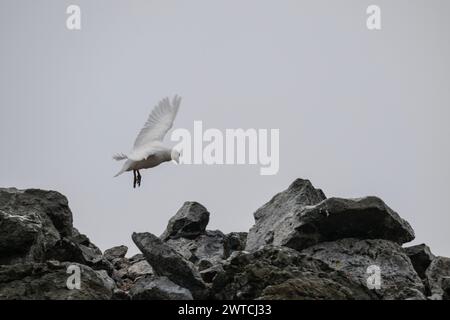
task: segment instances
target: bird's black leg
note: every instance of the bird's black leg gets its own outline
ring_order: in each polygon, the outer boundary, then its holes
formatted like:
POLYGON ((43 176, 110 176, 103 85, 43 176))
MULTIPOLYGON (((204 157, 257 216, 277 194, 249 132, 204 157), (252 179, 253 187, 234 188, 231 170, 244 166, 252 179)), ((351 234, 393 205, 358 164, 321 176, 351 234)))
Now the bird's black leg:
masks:
POLYGON ((138 169, 137 172, 137 183, 140 188, 141 182, 141 175, 138 169))
POLYGON ((134 180, 133 184, 133 188, 136 188, 137 177, 136 174, 136 170, 133 170, 134 180))

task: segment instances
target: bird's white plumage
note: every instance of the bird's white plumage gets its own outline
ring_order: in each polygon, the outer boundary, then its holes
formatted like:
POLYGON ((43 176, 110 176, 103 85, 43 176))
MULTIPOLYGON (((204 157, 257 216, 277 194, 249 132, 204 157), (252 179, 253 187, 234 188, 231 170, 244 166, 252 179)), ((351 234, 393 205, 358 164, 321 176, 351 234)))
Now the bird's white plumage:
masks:
POLYGON ((149 143, 149 142, 158 141, 162 142, 166 134, 171 128, 178 111, 181 101, 181 97, 175 96, 170 104, 169 98, 165 98, 159 102, 159 103, 153 110, 149 116, 144 126, 139 133, 136 139, 134 144, 134 148, 138 148, 143 146, 149 143))
POLYGON ((128 160, 139 161, 144 160, 150 156, 167 149, 161 142, 157 141, 152 141, 147 144, 133 149, 127 156, 128 160))
POLYGON ((168 97, 160 101, 150 114, 146 122, 135 140, 132 150, 127 154, 119 153, 114 155, 113 158, 118 161, 122 160, 126 160, 122 168, 116 175, 117 176, 127 171, 136 170, 154 167, 165 161, 174 160, 178 163, 180 154, 178 152, 166 147, 162 142, 165 136, 172 126, 180 105, 181 98, 176 95, 171 102, 168 97))
POLYGON ((114 160, 119 161, 127 159, 127 155, 126 155, 123 153, 116 153, 118 154, 114 154, 113 157, 114 160))
POLYGON ((134 146, 131 152, 127 155, 128 159, 135 161, 139 161, 147 158, 148 157, 165 148, 162 143, 165 136, 172 126, 180 106, 181 98, 177 96, 175 96, 170 103, 169 98, 165 98, 159 102, 150 114, 144 126, 139 133, 134 143, 134 146))

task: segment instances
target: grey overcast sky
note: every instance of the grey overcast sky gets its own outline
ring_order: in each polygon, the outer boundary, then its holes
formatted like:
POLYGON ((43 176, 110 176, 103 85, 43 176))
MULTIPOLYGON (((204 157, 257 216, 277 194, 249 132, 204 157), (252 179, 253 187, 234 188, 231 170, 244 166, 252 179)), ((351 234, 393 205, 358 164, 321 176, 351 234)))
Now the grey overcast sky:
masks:
POLYGON ((74 225, 102 249, 121 244, 129 245, 131 254, 138 252, 131 240, 132 231, 147 231, 160 235, 168 220, 186 200, 197 200, 211 211, 210 228, 227 232, 248 230, 253 223, 253 212, 298 177, 309 179, 329 196, 352 197, 376 195, 411 223, 416 233, 415 243, 428 243, 435 254, 450 256, 450 221, 448 201, 450 193, 450 116, 450 36, 450 2, 446 0, 344 0, 340 1, 260 0, 125 1, 109 0, 84 1, 20 0, 1 0, 0 5, 0 187, 55 189, 67 196, 74 215, 74 225), (184 98, 174 127, 193 129, 193 120, 202 120, 205 128, 280 128, 280 170, 276 176, 260 176, 258 166, 177 166, 171 163, 143 172, 143 186, 133 191, 131 174, 112 178, 122 165, 110 159, 113 153, 128 151, 150 111, 160 98, 177 93, 184 98), (66 7, 75 3, 81 7, 82 28, 79 32, 66 30, 66 7), (382 31, 369 31, 366 27, 366 9, 371 3, 381 6, 382 31))

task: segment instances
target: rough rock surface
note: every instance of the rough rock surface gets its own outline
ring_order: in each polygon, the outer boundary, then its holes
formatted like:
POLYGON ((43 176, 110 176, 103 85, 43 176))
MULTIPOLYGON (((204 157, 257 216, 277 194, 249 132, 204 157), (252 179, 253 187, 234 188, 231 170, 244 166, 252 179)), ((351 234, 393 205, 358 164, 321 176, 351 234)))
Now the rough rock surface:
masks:
POLYGON ((153 269, 150 265, 146 260, 142 260, 130 265, 130 267, 128 267, 127 273, 129 278, 134 280, 148 275, 152 275, 154 274, 153 269))
POLYGON ((193 239, 180 238, 167 240, 166 243, 185 258, 193 263, 199 263, 202 261, 209 261, 212 265, 224 258, 224 249, 225 235, 221 231, 217 230, 215 231, 205 231, 205 233, 200 235, 193 239))
POLYGON ((421 245, 417 245, 405 248, 406 253, 410 259, 416 271, 421 278, 425 278, 426 277, 425 273, 432 261, 435 257, 428 246, 424 244, 419 244, 421 245))
POLYGON ((313 274, 306 274, 300 278, 293 278, 276 285, 269 285, 263 290, 261 296, 257 299, 266 300, 346 300, 352 300, 355 298, 351 290, 340 284, 329 279, 319 277, 313 274))
POLYGON ((209 221, 209 216, 210 214, 205 207, 200 204, 196 202, 185 202, 184 204, 175 215, 175 216, 170 219, 167 227, 163 234, 161 235, 161 239, 166 240, 173 238, 177 238, 181 237, 188 238, 194 238, 204 232, 207 225, 209 221))
POLYGON ((179 286, 171 281, 166 277, 145 277, 138 280, 135 284, 130 291, 130 295, 132 300, 193 300, 192 295, 189 290, 179 286))
POLYGON ((224 243, 224 257, 227 258, 235 251, 241 251, 245 250, 247 238, 247 232, 231 232, 225 236, 224 243))
POLYGON ((51 261, 46 263, 22 263, 10 265, 0 265, 0 299, 42 299, 87 300, 110 299, 113 293, 111 285, 113 284, 107 280, 106 276, 98 273, 89 267, 77 264, 80 268, 81 284, 81 289, 69 289, 66 284, 68 278, 67 269, 70 263, 60 263, 55 261, 51 261))
POLYGON ((12 188, 0 189, 0 263, 13 263, 33 261, 45 261, 45 251, 54 246, 62 235, 71 235, 72 217, 66 198, 57 192, 31 189, 23 191, 12 188))
POLYGON ((450 258, 442 257, 436 257, 431 263, 426 272, 426 277, 428 282, 430 293, 430 298, 434 300, 450 299, 450 258))
POLYGON ((252 251, 263 245, 270 244, 287 246, 299 250, 303 249, 321 242, 338 240, 343 238, 382 239, 390 240, 401 244, 414 239, 414 232, 408 223, 401 218, 380 199, 376 197, 368 197, 357 199, 351 199, 331 198, 323 200, 324 196, 320 190, 314 189, 308 180, 296 180, 287 190, 277 195, 269 202, 255 212, 255 225, 250 231, 248 236, 246 250, 252 251))
POLYGON ((199 203, 193 202, 186 202, 169 222, 167 229, 160 238, 169 246, 188 260, 196 265, 200 271, 209 268, 225 259, 234 251, 244 250, 247 233, 243 232, 235 232, 225 235, 219 230, 205 230, 209 219, 209 213, 207 209, 199 203))
POLYGON ((292 226, 294 216, 299 214, 301 210, 305 206, 317 204, 326 198, 322 190, 314 188, 309 180, 297 179, 290 185, 288 189, 275 195, 270 201, 257 210, 254 214, 255 224, 250 230, 247 237, 246 246, 246 251, 253 251, 265 245, 271 244, 276 245, 281 245, 289 239, 289 234, 295 231, 295 226, 292 226))
POLYGON ((421 245, 403 248, 399 245, 414 239, 414 233, 408 223, 402 219, 379 198, 371 197, 356 199, 326 198, 321 189, 315 189, 308 180, 298 179, 254 213, 255 223, 249 232, 233 232, 225 234, 218 230, 207 230, 210 212, 198 202, 186 202, 170 220, 161 238, 149 233, 134 233, 131 237, 142 253, 127 258, 127 246, 118 246, 102 251, 74 227, 67 199, 58 192, 32 189, 18 190, 14 188, 0 189, 0 299, 212 299, 426 299, 450 299, 450 259, 433 255, 427 246, 421 245), (68 289, 67 282, 71 275, 68 268, 80 267, 81 289, 68 289), (379 269, 379 287, 372 288, 374 267, 379 269))
POLYGON ((195 297, 200 297, 205 289, 205 285, 201 278, 201 277, 194 265, 156 236, 150 233, 133 233, 132 238, 134 242, 143 253, 146 259, 152 267, 156 275, 161 276, 165 276, 175 283, 189 289, 195 297))
POLYGON ((112 248, 105 250, 105 252, 103 254, 104 258, 105 258, 110 261, 114 261, 114 259, 120 259, 124 258, 128 250, 128 247, 122 245, 120 246, 112 247, 112 248))
POLYGON ((421 280, 414 269, 410 260, 401 247, 393 242, 379 239, 375 240, 342 239, 337 241, 322 243, 304 250, 301 252, 315 259, 325 263, 332 269, 343 272, 349 280, 362 286, 366 285, 368 277, 371 274, 370 267, 374 266, 380 270, 380 289, 373 289, 377 296, 382 299, 425 299, 425 289, 421 280))
POLYGON ((339 271, 334 270, 321 261, 315 261, 308 256, 290 248, 278 246, 266 246, 252 253, 236 252, 223 264, 223 271, 218 273, 214 278, 212 286, 213 297, 217 299, 252 299, 270 297, 282 299, 369 299, 377 297, 366 287, 354 282, 339 271), (332 295, 338 291, 339 295, 332 295))

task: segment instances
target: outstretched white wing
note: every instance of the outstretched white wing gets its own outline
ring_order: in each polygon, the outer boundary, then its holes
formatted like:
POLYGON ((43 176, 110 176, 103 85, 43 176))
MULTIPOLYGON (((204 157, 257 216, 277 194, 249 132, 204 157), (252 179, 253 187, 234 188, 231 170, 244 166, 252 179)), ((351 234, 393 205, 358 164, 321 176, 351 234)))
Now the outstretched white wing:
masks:
POLYGON ((165 136, 172 126, 180 105, 181 98, 176 95, 170 103, 169 98, 165 98, 158 103, 149 116, 144 126, 139 133, 135 141, 133 149, 128 156, 128 159, 136 161, 142 160, 155 153, 163 148, 162 142, 165 136))

